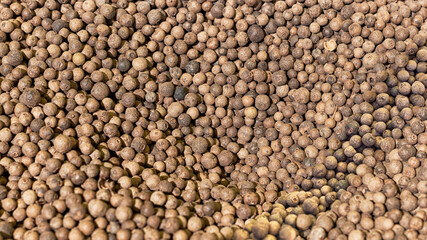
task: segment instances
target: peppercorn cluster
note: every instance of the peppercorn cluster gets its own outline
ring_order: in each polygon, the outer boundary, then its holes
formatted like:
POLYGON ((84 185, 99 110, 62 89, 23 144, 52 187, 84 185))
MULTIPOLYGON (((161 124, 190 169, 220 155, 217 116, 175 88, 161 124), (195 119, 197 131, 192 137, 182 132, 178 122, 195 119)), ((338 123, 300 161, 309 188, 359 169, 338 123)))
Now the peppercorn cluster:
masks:
POLYGON ((427 0, 132 0, 0 0, 0 239, 35 240, 159 240, 241 240, 248 239, 283 240, 360 239, 381 240, 427 239, 427 20, 427 0))

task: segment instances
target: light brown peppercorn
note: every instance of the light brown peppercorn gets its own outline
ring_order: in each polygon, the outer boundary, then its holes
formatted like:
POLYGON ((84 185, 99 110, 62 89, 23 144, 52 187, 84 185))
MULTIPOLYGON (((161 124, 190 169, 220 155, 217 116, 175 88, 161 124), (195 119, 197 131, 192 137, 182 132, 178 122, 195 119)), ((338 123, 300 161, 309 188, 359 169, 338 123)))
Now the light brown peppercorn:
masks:
POLYGON ((202 137, 199 137, 194 139, 191 147, 195 153, 203 154, 203 153, 207 152, 207 151, 209 147, 209 143, 206 139, 202 137))
POLYGON ((72 139, 69 137, 61 134, 56 137, 55 138, 53 144, 56 150, 61 153, 66 153, 70 151, 73 147, 74 144, 72 139))
POLYGON ((218 161, 217 157, 213 154, 208 152, 209 153, 204 153, 201 158, 201 163, 205 169, 211 169, 217 166, 218 161))
POLYGON ((202 219, 196 216, 194 216, 188 219, 188 221, 187 226, 189 231, 194 232, 196 232, 202 229, 204 226, 202 219))
POLYGON ((228 166, 232 164, 235 160, 235 157, 233 153, 227 150, 223 150, 218 156, 218 161, 221 166, 228 166))
POLYGON ((98 100, 102 100, 108 96, 110 92, 109 88, 108 87, 105 83, 99 82, 92 86, 91 93, 94 98, 98 100))

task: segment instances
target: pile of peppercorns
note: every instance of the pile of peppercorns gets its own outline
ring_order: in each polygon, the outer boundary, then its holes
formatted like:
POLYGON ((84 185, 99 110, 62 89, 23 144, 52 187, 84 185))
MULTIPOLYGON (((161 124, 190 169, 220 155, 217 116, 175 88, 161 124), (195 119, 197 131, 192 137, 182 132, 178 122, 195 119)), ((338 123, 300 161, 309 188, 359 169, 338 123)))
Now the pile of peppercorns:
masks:
POLYGON ((47 240, 141 240, 173 239, 177 240, 310 239, 371 239, 427 239, 427 0, 389 0, 143 0, 0 0, 0 239, 47 240))

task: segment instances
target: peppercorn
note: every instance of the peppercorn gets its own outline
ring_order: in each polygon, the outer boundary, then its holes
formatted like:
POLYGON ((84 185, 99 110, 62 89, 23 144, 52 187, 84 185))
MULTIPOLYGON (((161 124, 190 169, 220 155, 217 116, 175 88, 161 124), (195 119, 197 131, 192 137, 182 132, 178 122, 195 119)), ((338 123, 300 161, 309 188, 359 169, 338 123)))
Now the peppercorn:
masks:
POLYGON ((41 99, 41 95, 39 91, 33 88, 26 88, 22 93, 19 98, 19 101, 27 106, 31 108, 36 106, 40 103, 41 99))
POLYGON ((215 168, 217 166, 218 160, 216 156, 214 154, 210 153, 204 153, 201 158, 201 164, 202 164, 204 168, 209 169, 215 168))
POLYGON ((117 68, 122 72, 126 72, 130 69, 131 65, 129 61, 127 59, 123 58, 119 60, 117 64, 117 68))
POLYGON ((191 61, 187 64, 186 68, 186 72, 191 74, 195 74, 199 72, 200 70, 200 63, 196 61, 191 61))
POLYGON ((261 218, 259 219, 258 219, 252 227, 252 231, 256 239, 262 239, 267 236, 267 235, 269 231, 269 225, 268 220, 261 218))
POLYGON ((156 9, 148 12, 147 17, 148 20, 151 25, 155 25, 160 23, 161 20, 162 22, 163 15, 161 11, 156 9))
POLYGON ((235 160, 234 161, 235 157, 230 151, 226 150, 223 150, 218 156, 218 161, 221 166, 228 166, 232 164, 235 160))
POLYGON ((55 136, 54 143, 53 143, 56 150, 61 153, 67 153, 72 149, 74 144, 72 139, 69 137, 61 134, 56 137, 55 136))
POLYGON ((263 29, 258 25, 252 25, 248 28, 247 33, 250 42, 258 43, 261 42, 264 38, 265 37, 265 33, 263 29))

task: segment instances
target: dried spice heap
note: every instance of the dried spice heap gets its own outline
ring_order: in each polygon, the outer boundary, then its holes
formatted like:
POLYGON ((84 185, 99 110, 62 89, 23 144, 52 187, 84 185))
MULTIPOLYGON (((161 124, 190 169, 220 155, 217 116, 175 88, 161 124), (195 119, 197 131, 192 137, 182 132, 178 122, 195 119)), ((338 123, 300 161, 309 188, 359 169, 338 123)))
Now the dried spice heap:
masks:
POLYGON ((311 239, 427 239, 427 46, 427 1, 347 0, 210 0, 157 0, 139 1, 117 0, 0 0, 0 239, 50 240, 81 239, 107 240, 172 239, 176 240, 311 239))

